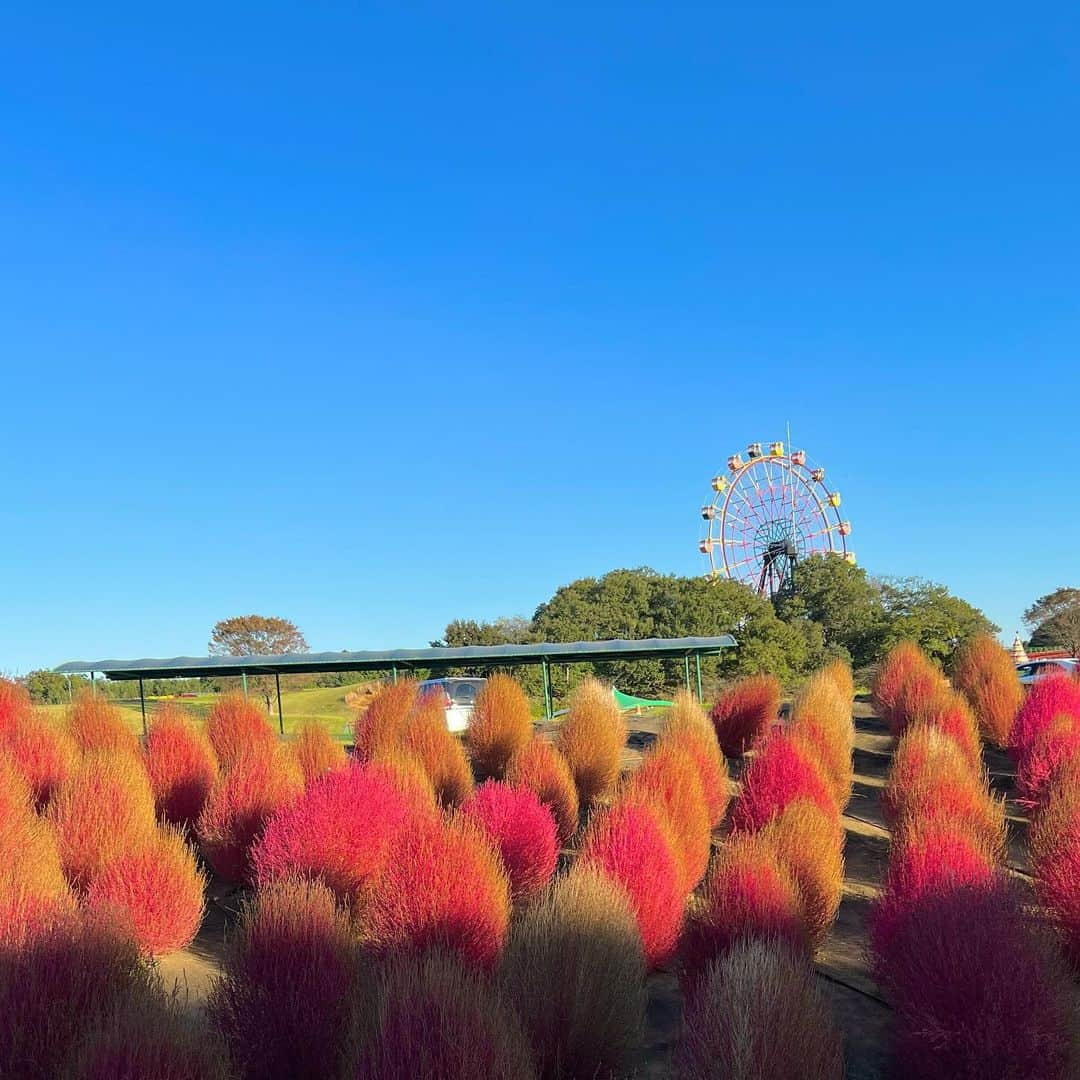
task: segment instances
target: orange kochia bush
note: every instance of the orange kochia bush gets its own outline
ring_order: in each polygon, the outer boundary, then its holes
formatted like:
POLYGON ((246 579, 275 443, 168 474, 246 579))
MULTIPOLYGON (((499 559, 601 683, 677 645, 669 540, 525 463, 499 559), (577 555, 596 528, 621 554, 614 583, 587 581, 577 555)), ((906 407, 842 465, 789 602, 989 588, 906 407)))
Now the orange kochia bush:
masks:
POLYGON ((118 857, 142 850, 153 840, 155 828, 154 800, 142 758, 123 751, 99 751, 86 754, 58 788, 48 808, 48 817, 55 827, 64 871, 74 886, 84 890, 93 878, 118 857))
POLYGON ((38 809, 44 809, 58 786, 68 776, 78 760, 80 752, 74 741, 65 729, 52 725, 40 715, 29 712, 20 714, 11 720, 0 736, 0 748, 15 764, 29 783, 38 809))
POLYGON ((360 760, 368 760, 378 752, 394 749, 401 744, 406 724, 417 698, 418 684, 412 680, 402 680, 387 685, 358 713, 353 726, 355 753, 360 760))
POLYGON ((509 675, 498 672, 489 678, 479 692, 465 737, 471 759, 478 778, 502 778, 510 759, 530 741, 533 731, 529 701, 520 685, 509 675))
POLYGON ((270 757, 278 744, 278 738, 268 722, 263 711, 242 694, 232 693, 221 696, 213 705, 207 715, 206 731, 222 770, 228 770, 240 759, 255 756, 270 757))
POLYGON ((506 782, 512 785, 528 788, 550 809, 555 819, 561 844, 566 845, 577 832, 579 820, 579 803, 576 786, 565 759, 554 746, 535 735, 527 745, 518 751, 511 760, 506 770, 506 782))
POLYGON ((975 715, 984 738, 997 747, 1003 749, 1009 746, 1012 726, 1023 701, 1023 691, 1012 656, 994 637, 988 634, 979 634, 962 643, 953 656, 952 667, 952 683, 968 701, 975 715))
POLYGON ((570 699, 569 712, 557 736, 556 745, 566 760, 574 779, 581 806, 591 805, 611 794, 618 779, 622 752, 627 738, 626 725, 610 690, 594 679, 586 679, 575 691, 570 699))
POLYGON ((179 709, 167 705, 153 719, 149 729, 145 755, 147 768, 159 816, 168 822, 184 826, 194 824, 218 775, 217 759, 208 737, 179 709))
POLYGON ((300 728, 291 744, 292 751, 304 775, 305 784, 309 784, 314 780, 326 773, 345 764, 348 759, 343 747, 334 740, 324 725, 316 721, 309 721, 300 728))
POLYGON ((430 692, 419 696, 406 721, 401 740, 401 746, 418 759, 431 781, 438 799, 445 806, 459 806, 473 789, 473 776, 461 742, 449 731, 440 693, 430 692))
POLYGON ((662 745, 676 748, 688 754, 693 760, 696 767, 707 809, 709 823, 713 828, 722 821, 730 799, 727 764, 719 746, 713 726, 701 707, 688 691, 681 690, 676 693, 659 740, 662 745))
POLYGON ((121 751, 137 755, 141 752, 137 736, 125 723, 119 709, 106 699, 85 691, 73 700, 67 711, 68 730, 82 752, 103 751, 121 751))

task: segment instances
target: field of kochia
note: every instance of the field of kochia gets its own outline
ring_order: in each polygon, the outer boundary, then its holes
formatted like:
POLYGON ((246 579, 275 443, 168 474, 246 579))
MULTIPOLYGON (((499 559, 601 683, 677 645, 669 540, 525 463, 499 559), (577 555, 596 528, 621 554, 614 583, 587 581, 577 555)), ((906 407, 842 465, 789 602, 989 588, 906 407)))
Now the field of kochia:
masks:
POLYGON ((521 686, 503 674, 485 683, 464 740, 448 733, 440 698, 421 695, 409 680, 386 686, 351 723, 351 757, 317 718, 279 738, 260 706, 238 694, 217 698, 198 719, 175 703, 155 708, 145 741, 112 703, 84 694, 59 714, 43 715, 17 684, 0 681, 0 1077, 186 1080, 241 1078, 576 1078, 656 1076, 766 1080, 872 1075, 858 1029, 827 982, 831 944, 855 924, 840 908, 862 903, 854 952, 868 956, 867 997, 889 1018, 873 1060, 899 1077, 1062 1080, 1079 1076, 1077 974, 1080 970, 1080 683, 1063 674, 1041 680, 1025 696, 1008 655, 991 637, 975 637, 958 650, 948 679, 914 644, 901 643, 879 665, 873 690, 873 747, 856 733, 851 670, 838 660, 810 677, 783 711, 779 682, 767 674, 735 681, 707 709, 682 692, 652 731, 632 738, 608 688, 591 679, 579 686, 561 723, 536 727, 521 686), (866 820, 872 802, 888 841, 881 880, 857 897, 844 860, 852 825, 866 820), (205 996, 172 985, 167 960, 193 944, 216 958, 217 972, 205 996), (211 941, 206 910, 227 893, 227 927, 211 941), (877 753, 889 771, 876 786, 863 775, 862 760, 877 753), (661 998, 673 1018, 662 1040, 652 1031, 661 998))

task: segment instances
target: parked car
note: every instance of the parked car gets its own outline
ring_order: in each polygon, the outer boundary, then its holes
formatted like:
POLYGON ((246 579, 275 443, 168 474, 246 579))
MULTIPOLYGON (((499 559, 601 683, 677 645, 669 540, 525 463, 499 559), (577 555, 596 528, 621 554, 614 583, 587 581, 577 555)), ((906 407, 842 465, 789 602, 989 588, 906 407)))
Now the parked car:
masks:
POLYGON ((427 680, 420 684, 419 693, 441 692, 444 696, 444 702, 448 729, 453 732, 463 731, 467 728, 472 715, 477 695, 487 680, 483 678, 473 677, 449 677, 427 680))
POLYGON ((1041 678, 1053 673, 1064 672, 1075 675, 1080 667, 1080 660, 1061 658, 1032 661, 1017 666, 1017 672, 1021 683, 1028 686, 1041 678))

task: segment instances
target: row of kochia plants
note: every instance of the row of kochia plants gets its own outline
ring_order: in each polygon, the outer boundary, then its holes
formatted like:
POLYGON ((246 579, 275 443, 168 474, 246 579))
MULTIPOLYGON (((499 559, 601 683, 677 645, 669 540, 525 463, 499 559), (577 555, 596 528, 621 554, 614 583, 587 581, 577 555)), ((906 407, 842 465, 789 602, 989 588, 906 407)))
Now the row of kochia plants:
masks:
POLYGON ((874 685, 875 704, 897 741, 881 804, 892 835, 884 890, 871 909, 870 944, 875 976, 896 1009, 893 1052, 896 1075, 947 1080, 957 1077, 1062 1080, 1080 1075, 1077 1041, 1080 1019, 1074 974, 1080 972, 1080 682, 1065 673, 1038 681, 1025 698, 1010 657, 993 638, 979 637, 962 646, 954 660, 951 685, 914 644, 901 643, 883 660, 874 685), (1026 874, 1010 866, 1005 799, 992 794, 979 734, 992 746, 1009 752, 1015 766, 1016 802, 1030 812, 1029 842, 1035 892, 1026 874))
POLYGON ((780 686, 767 675, 739 681, 706 714, 690 695, 680 694, 637 768, 622 771, 627 729, 610 691, 594 680, 580 685, 553 742, 535 733, 526 695, 508 675, 487 680, 463 742, 448 732, 441 701, 406 681, 386 686, 356 720, 351 758, 316 724, 281 743, 260 711, 240 695, 219 698, 203 727, 177 708, 160 709, 143 745, 106 700, 89 695, 74 701, 62 726, 41 719, 17 685, 0 683, 0 1075, 35 1077, 617 1077, 633 1074, 641 1059, 648 973, 661 969, 677 972, 686 1006, 676 1065, 684 1076, 839 1077, 843 1070, 840 1039, 814 979, 812 961, 838 911, 843 877, 843 812, 852 788, 852 673, 836 662, 811 677, 780 724, 780 686), (220 974, 201 1013, 163 986, 153 959, 189 945, 200 927, 209 872, 251 890, 228 940, 220 974), (730 782, 728 758, 740 758, 741 786, 730 782))

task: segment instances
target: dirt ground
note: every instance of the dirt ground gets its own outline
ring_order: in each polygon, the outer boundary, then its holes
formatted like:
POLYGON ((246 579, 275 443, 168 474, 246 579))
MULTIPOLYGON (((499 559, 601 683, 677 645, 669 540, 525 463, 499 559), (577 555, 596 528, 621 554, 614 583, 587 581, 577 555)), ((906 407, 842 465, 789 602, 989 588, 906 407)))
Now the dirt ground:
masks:
MULTIPOLYGON (((830 1001, 845 1044, 846 1076, 852 1080, 871 1080, 887 1075, 892 1012, 870 975, 866 951, 866 921, 869 904, 880 888, 887 864, 889 839, 882 815, 880 797, 891 759, 893 739, 865 701, 857 701, 854 708, 856 731, 854 793, 844 819, 846 830, 844 893, 837 920, 815 964, 820 984, 830 1001)), ((212 883, 206 918, 192 947, 160 960, 160 970, 169 984, 176 983, 193 1008, 201 1007, 216 975, 227 931, 243 898, 243 892, 216 880, 212 883)), ((669 1058, 680 1033, 682 1003, 677 979, 668 971, 650 976, 646 1039, 639 1076, 647 1079, 673 1076, 669 1058)), ((1010 863, 1014 871, 1023 876, 1027 869, 1026 820, 1013 801, 1013 776, 1006 756, 988 751, 987 760, 994 788, 1009 799, 1010 863)), ((660 724, 654 717, 629 717, 630 735, 623 759, 624 768, 635 768, 643 751, 655 738, 660 724)), ((732 791, 738 791, 738 762, 732 762, 732 791)), ((715 840, 722 840, 723 828, 719 829, 715 840)))

